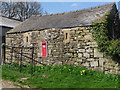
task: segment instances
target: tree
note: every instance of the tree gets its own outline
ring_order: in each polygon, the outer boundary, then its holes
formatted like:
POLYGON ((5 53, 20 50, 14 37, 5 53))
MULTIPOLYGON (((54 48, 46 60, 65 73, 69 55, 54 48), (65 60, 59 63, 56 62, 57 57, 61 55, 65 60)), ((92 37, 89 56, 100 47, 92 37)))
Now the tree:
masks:
POLYGON ((11 2, 7 3, 6 2, 2 2, 1 7, 1 12, 2 16, 5 16, 10 18, 14 17, 16 13, 15 12, 15 6, 14 8, 15 4, 16 3, 11 2))
POLYGON ((42 16, 44 14, 43 9, 41 6, 41 4, 37 2, 2 2, 1 9, 2 16, 5 16, 9 18, 13 18, 18 19, 18 20, 23 21, 27 19, 33 15, 41 15, 42 16))

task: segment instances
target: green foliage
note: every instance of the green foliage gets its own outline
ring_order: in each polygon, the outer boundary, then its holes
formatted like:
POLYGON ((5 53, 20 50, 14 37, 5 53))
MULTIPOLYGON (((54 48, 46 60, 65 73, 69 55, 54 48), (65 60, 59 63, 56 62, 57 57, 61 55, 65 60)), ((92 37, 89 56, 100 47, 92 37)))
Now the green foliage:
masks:
MULTIPOLYGON (((78 66, 67 65, 57 66, 52 65, 50 66, 35 66, 36 70, 33 75, 34 76, 30 76, 29 71, 30 70, 26 69, 26 73, 22 74, 18 72, 16 71, 18 71, 17 66, 15 70, 13 66, 13 70, 10 70, 6 69, 6 66, 8 65, 3 65, 2 68, 3 69, 2 72, 3 73, 2 75, 3 79, 6 79, 11 80, 17 82, 21 84, 30 86, 32 88, 117 88, 118 86, 118 75, 105 74, 98 72, 96 72, 92 70, 88 70, 87 68, 83 68, 78 66), (25 77, 29 78, 28 79, 24 81, 21 81, 20 77, 21 78, 25 77)), ((27 65, 26 68, 27 68, 31 67, 27 65)), ((12 69, 12 66, 11 67, 12 69)))
POLYGON ((103 18, 102 16, 102 20, 97 21, 93 23, 94 25, 92 27, 93 35, 95 40, 97 41, 98 47, 100 50, 100 51, 105 53, 110 56, 114 57, 118 56, 116 57, 120 57, 120 38, 115 40, 110 40, 109 36, 110 38, 110 32, 112 32, 112 28, 111 30, 112 26, 112 22, 110 18, 111 18, 109 14, 105 15, 103 18))

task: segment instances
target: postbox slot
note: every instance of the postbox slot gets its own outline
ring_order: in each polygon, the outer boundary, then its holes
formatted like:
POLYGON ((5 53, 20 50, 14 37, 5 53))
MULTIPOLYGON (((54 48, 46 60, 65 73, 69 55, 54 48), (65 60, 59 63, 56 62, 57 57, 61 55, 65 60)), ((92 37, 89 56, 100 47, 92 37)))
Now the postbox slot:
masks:
POLYGON ((42 45, 46 45, 46 43, 42 43, 42 45))

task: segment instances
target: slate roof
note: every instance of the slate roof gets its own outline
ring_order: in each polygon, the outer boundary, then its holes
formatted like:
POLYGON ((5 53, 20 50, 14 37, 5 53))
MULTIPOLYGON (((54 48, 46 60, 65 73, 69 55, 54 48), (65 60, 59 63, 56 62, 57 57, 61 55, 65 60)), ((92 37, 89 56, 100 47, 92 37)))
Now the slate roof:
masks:
POLYGON ((0 15, 0 26, 3 26, 13 28, 19 25, 21 22, 17 20, 11 19, 5 17, 1 17, 0 15))
POLYGON ((41 16, 37 15, 33 16, 25 21, 23 23, 16 27, 12 30, 7 33, 23 32, 34 30, 40 30, 52 28, 63 28, 70 27, 81 26, 92 25, 92 22, 98 19, 104 15, 111 10, 114 5, 115 7, 115 3, 107 3, 109 4, 101 5, 99 6, 86 9, 74 11, 62 13, 53 14, 41 16))

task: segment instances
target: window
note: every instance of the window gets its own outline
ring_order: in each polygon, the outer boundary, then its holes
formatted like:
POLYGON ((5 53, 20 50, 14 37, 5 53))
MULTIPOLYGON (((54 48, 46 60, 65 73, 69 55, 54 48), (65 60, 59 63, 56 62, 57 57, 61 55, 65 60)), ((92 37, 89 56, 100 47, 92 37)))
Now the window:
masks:
POLYGON ((31 44, 31 35, 28 33, 24 33, 23 42, 24 40, 24 46, 30 46, 31 44))
POLYGON ((64 32, 64 42, 67 43, 70 41, 70 30, 66 30, 62 31, 64 32))
POLYGON ((26 38, 26 42, 30 41, 28 39, 28 35, 26 38))
POLYGON ((66 33, 66 35, 65 39, 68 39, 68 33, 66 33))

